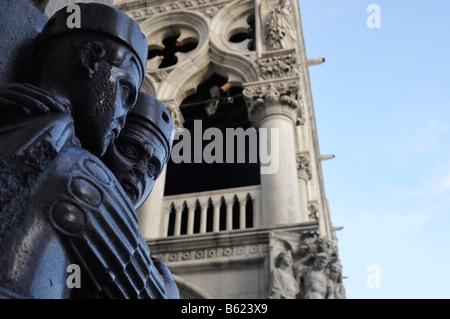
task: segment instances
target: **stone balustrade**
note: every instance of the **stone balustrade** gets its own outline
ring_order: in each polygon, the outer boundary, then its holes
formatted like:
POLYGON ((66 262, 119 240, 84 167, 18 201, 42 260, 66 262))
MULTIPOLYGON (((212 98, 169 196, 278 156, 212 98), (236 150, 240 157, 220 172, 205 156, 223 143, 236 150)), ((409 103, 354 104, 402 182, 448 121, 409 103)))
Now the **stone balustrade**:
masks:
POLYGON ((176 236, 210 232, 229 231, 235 229, 244 229, 259 226, 260 222, 260 185, 219 190, 168 196, 164 197, 163 204, 165 236, 176 236))

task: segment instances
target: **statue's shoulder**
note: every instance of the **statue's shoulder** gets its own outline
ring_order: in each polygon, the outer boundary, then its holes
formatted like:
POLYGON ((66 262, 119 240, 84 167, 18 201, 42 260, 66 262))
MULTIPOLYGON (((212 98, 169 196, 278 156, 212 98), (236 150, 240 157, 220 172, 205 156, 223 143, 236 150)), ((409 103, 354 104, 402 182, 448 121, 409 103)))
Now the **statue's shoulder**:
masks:
POLYGON ((0 123, 0 162, 14 156, 20 156, 30 151, 35 148, 48 148, 56 153, 60 151, 67 141, 76 145, 80 143, 75 136, 73 121, 72 117, 66 113, 45 113, 47 114, 34 115, 17 119, 4 123, 0 123))

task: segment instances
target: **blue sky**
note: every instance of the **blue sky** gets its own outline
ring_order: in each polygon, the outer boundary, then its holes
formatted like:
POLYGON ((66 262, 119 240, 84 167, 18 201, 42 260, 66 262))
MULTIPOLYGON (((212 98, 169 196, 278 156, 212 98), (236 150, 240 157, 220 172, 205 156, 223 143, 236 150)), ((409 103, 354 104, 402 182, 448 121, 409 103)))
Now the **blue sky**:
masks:
POLYGON ((309 58, 325 57, 325 64, 309 67, 321 154, 336 154, 336 159, 322 162, 326 192, 329 202, 334 226, 344 226, 338 234, 340 254, 343 265, 348 298, 450 298, 450 278, 447 274, 450 266, 450 153, 450 1, 444 0, 300 0, 307 53, 309 58), (381 10, 381 29, 369 29, 365 23, 370 14, 366 10, 369 4, 378 4, 381 10), (380 288, 369 288, 367 281, 372 273, 367 271, 370 264, 379 268, 380 288))

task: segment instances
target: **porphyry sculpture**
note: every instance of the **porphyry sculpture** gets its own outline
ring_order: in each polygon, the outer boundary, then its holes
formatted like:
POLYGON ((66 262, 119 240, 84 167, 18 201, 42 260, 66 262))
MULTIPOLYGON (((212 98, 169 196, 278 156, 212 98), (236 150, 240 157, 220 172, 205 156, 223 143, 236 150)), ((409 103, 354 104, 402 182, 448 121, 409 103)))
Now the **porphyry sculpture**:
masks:
MULTIPOLYGON (((92 3, 79 5, 81 22, 79 28, 69 28, 66 22, 69 14, 64 8, 51 17, 34 43, 27 83, 6 85, 0 91, 0 298, 175 298, 179 295, 169 271, 161 262, 150 258, 149 250, 138 228, 138 222, 133 204, 115 176, 100 159, 116 139, 125 124, 127 114, 133 108, 144 77, 147 58, 147 42, 138 25, 125 14, 112 7, 92 3), (81 288, 73 291, 66 284, 68 265, 77 264, 81 270, 81 288)), ((155 154, 166 150, 155 148, 155 154)))

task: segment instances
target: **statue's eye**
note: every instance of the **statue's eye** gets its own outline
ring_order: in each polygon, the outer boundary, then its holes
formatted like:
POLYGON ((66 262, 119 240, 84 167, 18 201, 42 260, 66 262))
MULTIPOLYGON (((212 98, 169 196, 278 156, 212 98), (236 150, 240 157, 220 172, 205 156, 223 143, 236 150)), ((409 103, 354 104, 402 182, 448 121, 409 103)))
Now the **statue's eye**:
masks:
POLYGON ((156 158, 152 157, 149 161, 147 170, 150 177, 152 178, 156 178, 158 175, 161 167, 159 162, 156 158))
POLYGON ((124 103, 127 102, 128 99, 130 95, 131 90, 130 90, 128 86, 124 85, 122 85, 122 98, 124 103))
POLYGON ((149 164, 148 167, 148 173, 151 178, 152 178, 156 177, 157 171, 156 166, 152 164, 149 164))
POLYGON ((134 159, 138 158, 138 153, 136 149, 131 145, 127 144, 124 144, 119 147, 120 152, 124 155, 134 159))

